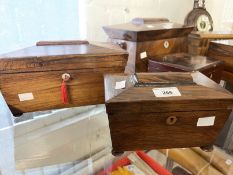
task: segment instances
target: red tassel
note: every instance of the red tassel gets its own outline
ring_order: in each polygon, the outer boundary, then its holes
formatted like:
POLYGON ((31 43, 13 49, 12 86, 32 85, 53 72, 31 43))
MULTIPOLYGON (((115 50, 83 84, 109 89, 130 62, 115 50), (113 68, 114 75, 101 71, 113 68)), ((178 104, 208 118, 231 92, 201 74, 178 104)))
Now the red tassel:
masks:
POLYGON ((61 87, 61 99, 63 103, 64 104, 68 104, 69 103, 68 94, 66 83, 63 79, 63 81, 61 87))

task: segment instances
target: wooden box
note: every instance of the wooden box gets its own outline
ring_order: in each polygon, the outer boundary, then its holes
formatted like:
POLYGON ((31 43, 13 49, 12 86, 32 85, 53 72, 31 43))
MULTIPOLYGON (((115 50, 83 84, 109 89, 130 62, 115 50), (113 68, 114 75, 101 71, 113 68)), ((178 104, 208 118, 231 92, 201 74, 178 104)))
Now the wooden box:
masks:
POLYGON ((127 73, 142 72, 146 72, 147 70, 148 58, 166 54, 181 52, 187 52, 188 49, 186 40, 188 35, 193 29, 193 27, 186 27, 180 24, 170 22, 166 19, 162 19, 138 18, 139 19, 134 19, 129 23, 115 25, 103 27, 104 31, 105 31, 112 42, 118 44, 129 52, 129 57, 127 65, 127 73))
POLYGON ((233 33, 231 32, 215 31, 209 32, 202 32, 194 31, 196 32, 192 32, 188 37, 188 51, 190 54, 201 55, 206 55, 209 45, 210 42, 214 40, 220 40, 229 39, 233 39, 233 33))
MULTIPOLYGON (((225 86, 225 88, 232 92, 233 92, 233 40, 221 40, 217 41, 212 41, 209 43, 209 47, 207 53, 208 56, 224 61, 224 70, 222 75, 222 79, 226 81, 225 86)), ((233 150, 233 135, 232 137, 233 129, 233 112, 231 116, 232 117, 230 117, 226 123, 226 124, 218 139, 217 144, 224 147, 224 149, 231 151, 233 150)))
POLYGON ((213 144, 229 115, 233 106, 233 95, 211 80, 199 72, 186 73, 165 72, 167 73, 138 73, 133 75, 117 74, 111 74, 105 75, 105 87, 106 109, 108 114, 112 143, 114 152, 137 150, 147 150, 165 148, 183 148, 188 147, 205 146, 213 144))
POLYGON ((103 73, 123 73, 126 65, 128 55, 125 50, 113 48, 111 45, 103 44, 100 46, 92 44, 84 43, 79 44, 71 42, 41 42, 36 46, 30 47, 20 50, 2 55, 0 55, 0 89, 14 115, 20 115, 21 113, 62 108, 99 104, 104 103, 104 86, 103 73), (68 98, 68 102, 64 102, 61 98, 66 95, 68 98), (70 79, 63 84, 63 78, 68 78, 70 79))
POLYGON ((172 54, 151 59, 149 59, 148 64, 148 71, 151 72, 167 72, 171 71, 172 72, 188 72, 199 71, 211 79, 218 83, 220 83, 221 78, 223 69, 224 63, 223 61, 203 56, 195 56, 190 54, 184 53, 179 53, 177 54, 172 54))
POLYGON ((223 79, 224 80, 232 84, 233 84, 233 40, 223 40, 219 41, 214 41, 210 42, 209 47, 207 52, 207 56, 220 60, 224 61, 224 64, 223 79))

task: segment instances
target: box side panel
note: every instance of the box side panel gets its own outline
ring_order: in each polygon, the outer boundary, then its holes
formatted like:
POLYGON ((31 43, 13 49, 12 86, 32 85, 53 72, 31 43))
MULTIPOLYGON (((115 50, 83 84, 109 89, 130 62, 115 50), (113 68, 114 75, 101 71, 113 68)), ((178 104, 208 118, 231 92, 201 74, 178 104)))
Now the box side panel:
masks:
POLYGON ((7 74, 1 75, 0 78, 0 87, 3 95, 7 103, 11 109, 14 114, 18 114, 26 112, 40 111, 54 109, 70 107, 79 106, 89 105, 100 104, 104 103, 104 84, 102 72, 97 72, 81 73, 78 71, 70 70, 65 71, 56 71, 36 73, 7 74), (62 80, 62 74, 67 73, 70 75, 70 79, 66 83, 67 93, 69 100, 69 104, 64 104, 61 98, 62 94, 61 90, 62 80))
POLYGON ((158 113, 138 114, 126 115, 119 113, 121 112, 109 115, 109 122, 113 147, 114 150, 119 151, 146 150, 166 148, 178 148, 189 147, 204 146, 213 144, 217 136, 224 125, 225 122, 229 116, 230 111, 202 111, 184 112, 158 113), (199 120, 204 120, 209 117, 213 117, 211 119, 212 121, 207 122, 202 125, 198 124, 199 120), (176 121, 172 124, 168 122, 169 117, 173 117, 176 121))

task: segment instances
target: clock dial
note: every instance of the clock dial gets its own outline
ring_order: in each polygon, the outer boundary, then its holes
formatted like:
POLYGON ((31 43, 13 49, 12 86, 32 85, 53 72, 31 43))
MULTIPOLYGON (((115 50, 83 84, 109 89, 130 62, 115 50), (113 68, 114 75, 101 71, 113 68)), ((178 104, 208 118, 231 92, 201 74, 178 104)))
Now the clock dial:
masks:
POLYGON ((196 24, 198 31, 210 31, 211 29, 211 24, 210 20, 208 16, 203 14, 204 15, 200 15, 197 19, 196 24))
POLYGON ((202 31, 204 32, 209 31, 213 31, 213 21, 211 16, 207 10, 206 11, 205 4, 205 0, 194 0, 194 5, 193 10, 188 13, 185 19, 185 25, 188 26, 194 26, 194 31, 202 31))

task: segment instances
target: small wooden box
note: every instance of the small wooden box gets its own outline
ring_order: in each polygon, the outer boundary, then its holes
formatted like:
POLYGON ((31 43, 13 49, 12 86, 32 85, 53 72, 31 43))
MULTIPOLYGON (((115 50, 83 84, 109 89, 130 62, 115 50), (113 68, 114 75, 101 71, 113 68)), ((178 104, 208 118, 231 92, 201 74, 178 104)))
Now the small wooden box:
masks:
POLYGON ((223 61, 224 61, 224 64, 223 79, 224 80, 232 84, 233 84, 233 40, 223 40, 219 41, 214 41, 210 42, 209 47, 207 52, 207 56, 223 61))
POLYGON ((112 42, 118 44, 129 52, 129 57, 127 65, 127 71, 132 73, 137 72, 146 72, 147 70, 148 58, 166 54, 181 52, 187 52, 188 49, 186 40, 188 35, 193 29, 193 27, 186 27, 180 24, 172 23, 165 19, 158 19, 139 18, 133 20, 129 23, 107 26, 103 27, 104 31, 105 31, 112 42))
POLYGON ((211 80, 199 72, 187 73, 181 73, 168 72, 164 73, 138 73, 133 75, 117 74, 113 74, 105 75, 105 87, 106 109, 108 114, 113 150, 117 152, 137 150, 147 150, 165 148, 179 148, 188 147, 205 146, 213 144, 216 138, 230 114, 233 104, 233 95, 211 80))
POLYGON ((73 43, 65 44, 53 42, 49 43, 43 42, 45 43, 38 43, 38 46, 34 46, 6 54, 0 56, 0 89, 13 114, 17 115, 22 113, 62 108, 99 104, 104 103, 104 86, 103 73, 125 72, 124 71, 128 56, 127 52, 121 49, 112 48, 112 46, 108 44, 104 44, 100 46, 86 43, 73 43), (70 76, 70 78, 66 83, 67 90, 69 100, 69 104, 62 104, 61 95, 62 75, 67 72, 70 76))
POLYGON ((220 60, 214 59, 209 57, 201 56, 195 56, 190 54, 184 53, 177 53, 179 54, 175 54, 167 55, 162 57, 158 57, 151 59, 149 59, 148 64, 148 71, 151 72, 188 72, 199 71, 211 79, 218 83, 220 83, 221 78, 223 70, 224 62, 220 60))

